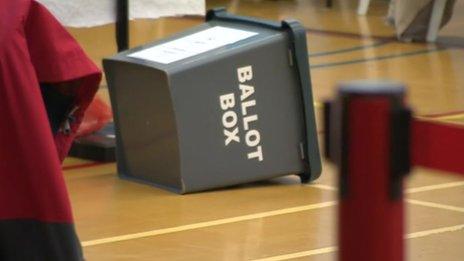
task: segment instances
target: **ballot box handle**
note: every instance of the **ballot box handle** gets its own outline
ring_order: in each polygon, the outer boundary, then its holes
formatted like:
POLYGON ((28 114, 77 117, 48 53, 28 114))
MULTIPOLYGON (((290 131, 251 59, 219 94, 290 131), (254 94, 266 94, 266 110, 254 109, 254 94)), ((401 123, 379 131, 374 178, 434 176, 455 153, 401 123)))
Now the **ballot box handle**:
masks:
POLYGON ((306 153, 309 173, 305 173, 311 177, 307 182, 317 179, 320 175, 322 171, 321 157, 319 151, 315 114, 309 63, 308 58, 308 52, 306 38, 306 30, 297 20, 283 20, 281 27, 288 30, 293 49, 292 51, 296 64, 300 82, 300 86, 302 94, 302 99, 304 110, 306 130, 306 153))
POLYGON ((215 8, 208 11, 205 18, 207 22, 213 20, 217 20, 233 22, 238 23, 253 24, 266 27, 269 28, 278 30, 282 28, 281 24, 276 22, 260 19, 235 15, 231 14, 227 12, 226 8, 222 7, 218 7, 220 8, 215 8))
POLYGON ((281 31, 287 31, 291 43, 290 50, 293 60, 296 61, 297 71, 300 83, 302 94, 302 102, 304 107, 306 143, 304 147, 304 162, 306 171, 300 174, 301 179, 304 183, 312 181, 316 179, 320 176, 322 170, 321 157, 319 152, 319 148, 317 136, 317 131, 315 123, 315 115, 309 67, 307 46, 306 41, 306 30, 297 20, 285 20, 279 23, 271 21, 247 17, 239 16, 228 13, 224 7, 220 7, 208 11, 206 15, 206 21, 217 20, 258 26, 281 31))

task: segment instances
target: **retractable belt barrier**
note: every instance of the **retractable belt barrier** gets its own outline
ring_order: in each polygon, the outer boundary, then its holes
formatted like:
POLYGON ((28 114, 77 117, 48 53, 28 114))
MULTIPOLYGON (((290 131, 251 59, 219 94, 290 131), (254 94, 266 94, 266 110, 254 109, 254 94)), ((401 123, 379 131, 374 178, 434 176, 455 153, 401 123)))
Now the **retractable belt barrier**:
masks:
POLYGON ((400 84, 390 82, 356 81, 341 85, 336 100, 325 103, 324 107, 326 135, 325 139, 326 157, 338 166, 340 174, 339 182, 340 190, 339 219, 339 260, 346 261, 374 260, 379 261, 404 261, 404 250, 403 237, 404 233, 403 206, 403 177, 409 173, 411 166, 420 166, 464 174, 464 127, 441 124, 412 118, 411 113, 404 103, 405 88, 400 84))
POLYGON ((426 167, 464 175, 464 127, 450 124, 446 124, 414 119, 412 122, 411 147, 412 151, 412 165, 426 167))

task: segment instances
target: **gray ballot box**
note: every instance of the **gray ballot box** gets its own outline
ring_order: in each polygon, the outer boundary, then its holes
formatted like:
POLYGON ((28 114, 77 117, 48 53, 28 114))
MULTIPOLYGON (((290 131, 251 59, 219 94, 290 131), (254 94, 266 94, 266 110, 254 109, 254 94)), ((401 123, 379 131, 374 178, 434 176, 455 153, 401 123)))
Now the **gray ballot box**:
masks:
POLYGON ((316 129, 308 60, 305 30, 298 22, 291 20, 276 23, 231 15, 222 8, 208 11, 205 23, 184 32, 159 41, 126 51, 104 60, 104 64, 116 125, 118 174, 123 178, 147 183, 182 194, 267 179, 292 174, 300 175, 302 182, 308 182, 320 177, 321 164, 316 129))

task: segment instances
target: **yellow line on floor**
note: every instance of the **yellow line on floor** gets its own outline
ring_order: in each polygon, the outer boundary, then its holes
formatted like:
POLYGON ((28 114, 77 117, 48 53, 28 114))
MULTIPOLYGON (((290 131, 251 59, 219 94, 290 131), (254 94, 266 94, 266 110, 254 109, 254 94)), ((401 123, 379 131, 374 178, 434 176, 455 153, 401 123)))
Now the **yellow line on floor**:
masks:
POLYGON ((414 116, 414 118, 425 121, 436 123, 451 123, 460 126, 462 126, 463 125, 458 122, 451 122, 449 121, 458 120, 463 120, 464 118, 464 113, 460 113, 458 114, 443 116, 435 116, 437 117, 431 116, 414 116))
MULTIPOLYGON (((305 257, 323 254, 332 253, 337 251, 337 246, 331 246, 329 247, 320 248, 311 250, 282 255, 252 260, 253 261, 279 261, 292 259, 296 258, 305 257)), ((464 229, 464 224, 452 226, 416 232, 405 235, 405 239, 410 239, 419 238, 450 232, 454 232, 459 231, 464 229)))
MULTIPOLYGON (((425 201, 410 199, 405 199, 405 201, 411 204, 429 207, 448 210, 464 213, 464 208, 458 207, 442 204, 425 201)), ((439 185, 434 185, 430 186, 420 187, 414 189, 410 189, 408 193, 410 194, 413 193, 441 189, 453 187, 460 186, 464 185, 464 182, 455 182, 451 183, 447 183, 439 185)), ((332 191, 337 191, 337 188, 328 185, 318 184, 312 184, 307 186, 325 190, 332 191)))
MULTIPOLYGON (((435 185, 431 185, 413 188, 409 188, 404 190, 405 194, 409 194, 438 190, 457 187, 464 186, 464 181, 458 181, 456 182, 444 183, 435 185)), ((320 184, 309 184, 308 187, 312 187, 331 191, 335 191, 339 190, 336 187, 328 185, 320 184)))
POLYGON ((441 116, 433 118, 433 119, 442 120, 451 120, 460 119, 464 118, 464 113, 462 113, 458 114, 445 116, 441 116))
POLYGON ((325 247, 327 248, 322 248, 306 251, 300 252, 284 255, 277 256, 260 259, 256 259, 251 261, 278 261, 291 259, 296 258, 305 257, 335 252, 338 249, 335 247, 325 247))
POLYGON ((410 199, 406 199, 406 203, 407 202, 411 204, 418 205, 422 206, 435 208, 453 211, 464 213, 464 208, 447 205, 430 202, 418 200, 410 199))
MULTIPOLYGON (((222 219, 215 220, 180 226, 162 229, 147 231, 138 233, 128 234, 105 238, 87 241, 82 242, 82 246, 86 247, 119 242, 123 241, 148 237, 179 232, 196 229, 209 227, 228 224, 245 221, 262 218, 294 213, 328 207, 336 205, 336 201, 329 201, 331 202, 326 202, 302 206, 271 211, 222 219)), ((408 190, 408 193, 412 193, 454 187, 464 185, 464 182, 452 182, 454 183, 449 183, 416 188, 408 190)), ((456 207, 450 206, 427 202, 421 202, 420 204, 425 206, 426 205, 444 209, 454 210, 458 209, 461 213, 461 209, 456 207)), ((326 190, 336 191, 335 187, 321 184, 308 185, 308 186, 326 190)))
POLYGON ((456 182, 444 183, 442 184, 432 185, 414 188, 410 188, 405 190, 405 193, 409 194, 414 193, 430 191, 442 189, 451 188, 455 187, 464 186, 464 181, 460 181, 456 182))
POLYGON ((336 201, 330 201, 321 203, 314 204, 271 211, 264 212, 253 214, 221 219, 210 221, 174 227, 154 230, 138 233, 129 234, 81 242, 82 246, 86 247, 119 242, 123 241, 136 239, 173 233, 215 226, 228 224, 262 218, 294 213, 324 208, 336 205, 336 201))
POLYGON ((318 188, 320 189, 332 191, 336 191, 339 190, 335 187, 327 185, 321 184, 311 184, 306 186, 311 187, 318 188))
POLYGON ((445 227, 434 229, 423 231, 411 233, 406 235, 405 238, 408 239, 420 238, 429 236, 439 234, 450 232, 454 232, 459 231, 464 229, 464 224, 459 225, 446 227, 445 227))

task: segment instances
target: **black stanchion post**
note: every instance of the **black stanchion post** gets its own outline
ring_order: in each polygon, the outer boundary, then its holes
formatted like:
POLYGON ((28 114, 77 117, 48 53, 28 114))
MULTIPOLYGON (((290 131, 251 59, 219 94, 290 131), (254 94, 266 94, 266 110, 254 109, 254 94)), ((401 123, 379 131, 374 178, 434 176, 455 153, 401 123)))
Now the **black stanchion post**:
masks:
POLYGON ((120 52, 125 50, 129 48, 129 0, 117 0, 117 9, 116 14, 117 12, 116 31, 116 38, 118 50, 120 52))

